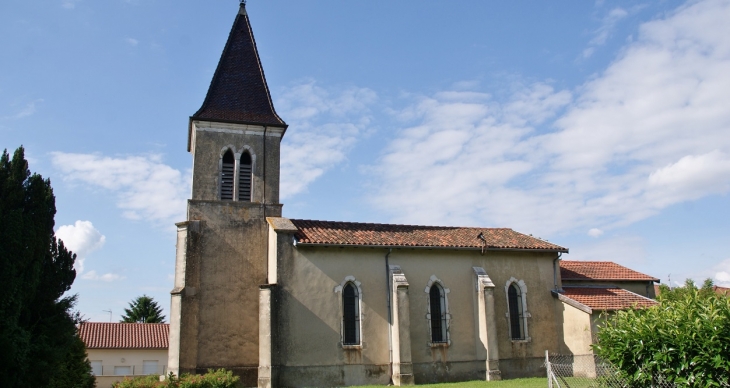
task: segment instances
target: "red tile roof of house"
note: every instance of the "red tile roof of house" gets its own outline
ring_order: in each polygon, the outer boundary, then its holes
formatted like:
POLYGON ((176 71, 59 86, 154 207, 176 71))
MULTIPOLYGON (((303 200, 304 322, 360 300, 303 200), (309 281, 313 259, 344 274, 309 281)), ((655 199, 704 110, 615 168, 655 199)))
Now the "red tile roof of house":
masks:
POLYGON ((575 261, 561 260, 560 265, 561 279, 566 280, 594 280, 633 281, 650 281, 659 282, 659 279, 633 270, 615 263, 606 261, 575 261))
POLYGON ((730 288, 726 287, 717 286, 713 286, 713 290, 719 295, 725 295, 730 296, 730 288))
POLYGON ((567 249, 540 239, 522 234, 507 228, 483 228, 461 227, 429 226, 323 221, 290 219, 298 230, 295 235, 299 244, 353 246, 414 247, 449 248, 466 248, 481 249, 485 242, 478 237, 483 236, 489 249, 544 250, 567 253, 567 249))
POLYGON ((622 310, 636 307, 641 308, 654 306, 659 302, 642 296, 624 289, 607 287, 606 288, 592 287, 564 287, 564 291, 563 296, 569 298, 594 310, 622 310))
POLYGON ((113 323, 91 322, 84 322, 79 325, 79 334, 88 349, 117 349, 121 348, 144 349, 167 349, 169 341, 169 324, 129 323, 113 323))

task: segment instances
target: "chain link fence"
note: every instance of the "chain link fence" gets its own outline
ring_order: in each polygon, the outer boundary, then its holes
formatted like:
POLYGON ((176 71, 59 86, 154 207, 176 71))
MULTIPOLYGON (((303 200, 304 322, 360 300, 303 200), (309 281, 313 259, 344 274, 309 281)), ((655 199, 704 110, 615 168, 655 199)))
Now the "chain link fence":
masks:
MULTIPOLYGON (((547 370, 548 388, 625 388, 631 386, 621 376, 619 372, 614 366, 594 355, 566 355, 550 354, 546 351, 545 366, 547 370)), ((679 388, 679 386, 666 381, 661 376, 657 376, 648 388, 679 388)))

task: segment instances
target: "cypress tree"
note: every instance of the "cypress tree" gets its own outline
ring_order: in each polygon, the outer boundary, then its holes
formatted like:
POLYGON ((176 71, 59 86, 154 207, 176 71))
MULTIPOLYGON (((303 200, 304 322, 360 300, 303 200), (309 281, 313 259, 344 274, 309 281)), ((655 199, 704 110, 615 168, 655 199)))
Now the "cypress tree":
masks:
MULTIPOLYGON (((0 378, 3 386, 16 387, 45 387, 65 368, 76 368, 90 376, 90 368, 87 359, 68 356, 79 353, 76 327, 80 317, 72 312, 77 296, 63 296, 70 288, 77 274, 73 268, 76 255, 66 249, 62 241, 56 239, 54 235, 55 198, 49 181, 36 174, 31 174, 24 156, 24 148, 19 147, 11 159, 6 149, 0 158, 0 283, 4 287, 0 297, 0 378), (68 365, 71 359, 76 360, 75 365, 68 365)), ((93 379, 90 386, 87 378, 85 383, 81 381, 70 382, 68 386, 93 387, 93 379)))

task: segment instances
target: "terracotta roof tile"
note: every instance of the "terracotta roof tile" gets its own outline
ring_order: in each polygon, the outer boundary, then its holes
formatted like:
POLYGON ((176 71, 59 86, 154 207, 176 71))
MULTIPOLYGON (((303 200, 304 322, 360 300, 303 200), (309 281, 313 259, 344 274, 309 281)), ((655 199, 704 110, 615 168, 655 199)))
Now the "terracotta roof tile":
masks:
POLYGON ((567 252, 567 249, 540 239, 522 234, 506 228, 483 228, 461 227, 429 226, 323 221, 292 219, 291 222, 299 229, 295 235, 299 244, 326 245, 357 246, 427 247, 442 248, 471 248, 478 249, 483 247, 484 243, 478 236, 482 234, 486 241, 487 247, 493 249, 528 249, 567 252))
POLYGON ((589 307, 594 310, 619 310, 637 307, 642 308, 654 306, 658 302, 642 296, 624 289, 607 287, 608 288, 586 287, 564 287, 564 296, 569 298, 589 307))
POLYGON ((169 324, 123 323, 82 322, 79 326, 79 335, 84 342, 87 348, 100 349, 113 349, 124 348, 147 349, 167 349, 169 340, 169 324))
POLYGON ((713 286, 713 290, 719 295, 725 295, 730 296, 730 288, 726 287, 717 286, 713 286))
POLYGON ((275 112, 258 53, 248 16, 242 4, 241 9, 235 20, 203 104, 199 110, 192 116, 193 119, 231 122, 237 122, 285 127, 285 123, 275 112))
POLYGON ((566 280, 609 280, 620 281, 618 280, 652 281, 659 282, 659 279, 649 276, 612 262, 604 261, 573 261, 563 260, 560 262, 561 272, 561 279, 566 280))

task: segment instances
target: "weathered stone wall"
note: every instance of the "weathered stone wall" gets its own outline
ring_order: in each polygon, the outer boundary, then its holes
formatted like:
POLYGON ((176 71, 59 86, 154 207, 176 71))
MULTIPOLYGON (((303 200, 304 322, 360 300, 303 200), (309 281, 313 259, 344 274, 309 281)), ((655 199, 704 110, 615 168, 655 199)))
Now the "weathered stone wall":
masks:
MULTIPOLYGON (((278 202, 279 170, 279 144, 282 132, 281 128, 200 122, 194 123, 192 151, 194 162, 192 199, 188 201, 188 224, 195 223, 195 228, 188 228, 178 234, 178 261, 176 265, 176 287, 173 291, 171 315, 171 340, 180 341, 170 347, 179 349, 179 372, 203 373, 209 368, 226 368, 241 376, 245 385, 254 387, 257 383, 259 350, 259 285, 267 283, 268 226, 266 216, 281 216, 281 206, 278 202), (220 168, 222 155, 228 147, 239 157, 244 150, 250 152, 253 160, 252 201, 219 201, 220 168)), ((171 355, 170 365, 175 364, 175 355, 171 355)))
POLYGON ((234 124, 215 123, 197 121, 193 122, 193 159, 194 173, 192 185, 192 200, 219 200, 220 168, 223 154, 228 147, 236 154, 236 160, 244 150, 248 150, 252 157, 253 167, 252 192, 252 202, 275 204, 279 204, 279 185, 280 143, 283 131, 281 128, 234 124))

